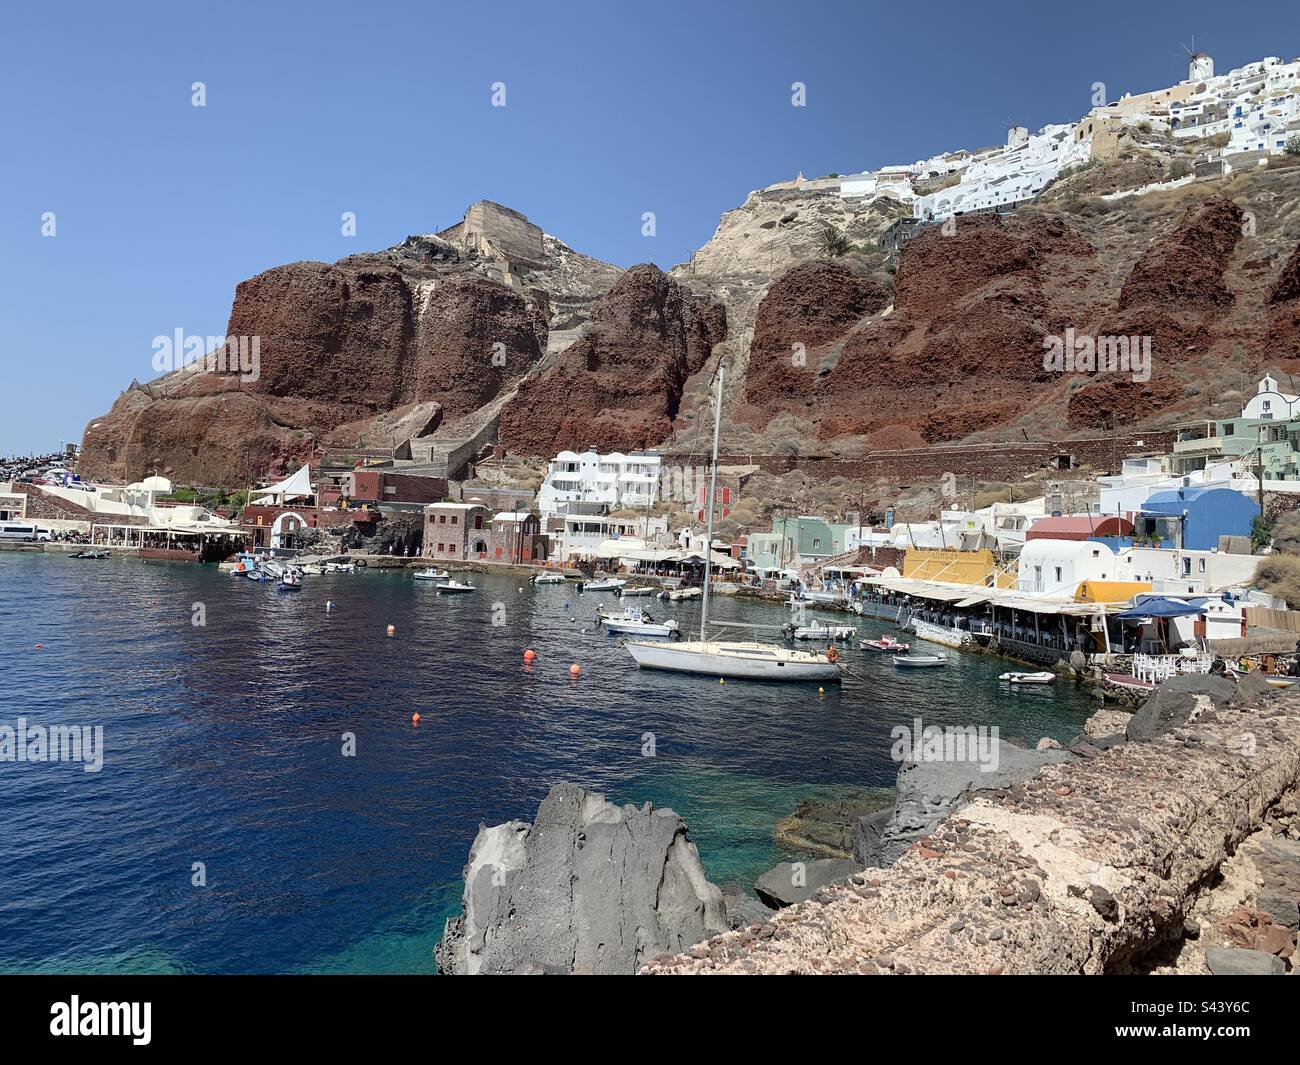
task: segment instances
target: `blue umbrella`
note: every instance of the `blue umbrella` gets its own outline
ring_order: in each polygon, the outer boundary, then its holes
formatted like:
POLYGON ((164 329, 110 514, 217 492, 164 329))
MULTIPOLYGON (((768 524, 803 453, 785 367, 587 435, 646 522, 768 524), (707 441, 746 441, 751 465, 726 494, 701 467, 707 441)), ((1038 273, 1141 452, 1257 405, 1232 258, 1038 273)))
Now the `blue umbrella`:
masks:
POLYGON ((1192 605, 1180 600, 1157 596, 1153 596, 1138 601, 1128 610, 1112 615, 1116 620, 1134 620, 1142 618, 1171 618, 1206 614, 1205 607, 1192 605))

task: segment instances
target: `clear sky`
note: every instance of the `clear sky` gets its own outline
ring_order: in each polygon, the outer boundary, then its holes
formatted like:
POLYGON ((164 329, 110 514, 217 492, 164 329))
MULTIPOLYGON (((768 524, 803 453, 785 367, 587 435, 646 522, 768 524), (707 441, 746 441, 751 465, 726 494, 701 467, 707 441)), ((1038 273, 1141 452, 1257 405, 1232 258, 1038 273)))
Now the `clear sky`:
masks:
POLYGON ((27 3, 5 3, 0 41, 0 455, 51 448, 75 439, 133 378, 151 379, 152 339, 161 334, 221 335, 237 282, 275 265, 302 259, 332 260, 456 223, 469 203, 487 197, 511 206, 580 251, 620 265, 683 262, 748 191, 802 172, 810 177, 912 161, 945 150, 1002 143, 1009 120, 1031 127, 1081 117, 1099 80, 1110 98, 1175 83, 1186 76, 1185 43, 1210 51, 1219 71, 1272 54, 1300 55, 1300 4, 1293 0, 1059 3, 1005 3, 739 2, 417 2, 27 3), (791 106, 791 85, 806 83, 806 107, 791 106), (356 212, 356 237, 340 233, 344 211, 356 212), (645 211, 656 213, 657 235, 641 236, 645 211), (491 106, 494 82, 505 83, 506 107, 491 106), (191 105, 194 82, 206 85, 206 107, 191 105), (55 215, 56 236, 42 236, 44 213, 55 215))

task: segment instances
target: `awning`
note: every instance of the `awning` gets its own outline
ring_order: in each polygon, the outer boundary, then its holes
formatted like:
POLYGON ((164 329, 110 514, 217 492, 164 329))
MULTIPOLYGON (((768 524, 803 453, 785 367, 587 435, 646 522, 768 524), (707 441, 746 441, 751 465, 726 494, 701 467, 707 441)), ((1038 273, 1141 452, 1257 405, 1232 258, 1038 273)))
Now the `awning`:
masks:
POLYGON ((974 606, 988 601, 989 597, 986 595, 975 595, 959 601, 954 604, 958 608, 974 606))
POLYGON ((256 504, 269 502, 278 503, 293 498, 304 498, 312 495, 308 463, 289 477, 269 487, 257 490, 261 494, 251 501, 256 504))

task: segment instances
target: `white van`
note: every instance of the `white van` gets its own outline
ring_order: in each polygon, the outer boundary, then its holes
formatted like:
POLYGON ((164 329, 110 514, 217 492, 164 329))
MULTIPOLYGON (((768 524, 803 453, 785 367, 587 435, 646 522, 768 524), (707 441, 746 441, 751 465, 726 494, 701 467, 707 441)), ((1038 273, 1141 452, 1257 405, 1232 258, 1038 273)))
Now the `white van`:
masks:
POLYGON ((42 541, 48 542, 52 538, 49 530, 41 528, 31 523, 24 523, 13 522, 0 525, 0 540, 33 542, 42 541))

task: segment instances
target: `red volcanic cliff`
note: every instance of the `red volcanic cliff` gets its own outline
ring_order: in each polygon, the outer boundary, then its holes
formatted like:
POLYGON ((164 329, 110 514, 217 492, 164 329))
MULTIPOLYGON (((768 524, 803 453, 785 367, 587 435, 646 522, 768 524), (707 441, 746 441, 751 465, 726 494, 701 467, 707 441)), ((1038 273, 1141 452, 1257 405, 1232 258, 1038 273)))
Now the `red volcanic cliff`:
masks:
POLYGON ((775 411, 807 407, 814 402, 819 366, 826 346, 842 340, 846 332, 864 318, 876 314, 888 305, 890 296, 878 280, 855 273, 842 262, 819 260, 794 266, 771 284, 758 307, 745 380, 745 403, 762 414, 762 425, 775 411))
POLYGON ((550 456, 561 450, 597 445, 606 450, 633 450, 660 442, 669 434, 687 378, 702 368, 713 347, 726 335, 726 318, 722 305, 696 297, 653 265, 645 264, 628 269, 597 304, 589 331, 565 350, 555 365, 522 382, 515 398, 505 405, 500 417, 500 440, 510 451, 550 456))
POLYGON ((367 263, 361 256, 335 265, 302 262, 275 268, 238 285, 227 335, 259 338, 257 379, 241 380, 237 374, 178 372, 122 394, 110 413, 92 423, 84 437, 81 473, 87 477, 127 481, 157 471, 184 482, 239 484, 309 458, 320 439, 339 426, 355 427, 403 405, 436 402, 453 416, 474 410, 508 387, 542 357, 547 337, 546 310, 512 289, 472 273, 430 277, 412 276, 387 263, 367 263))

